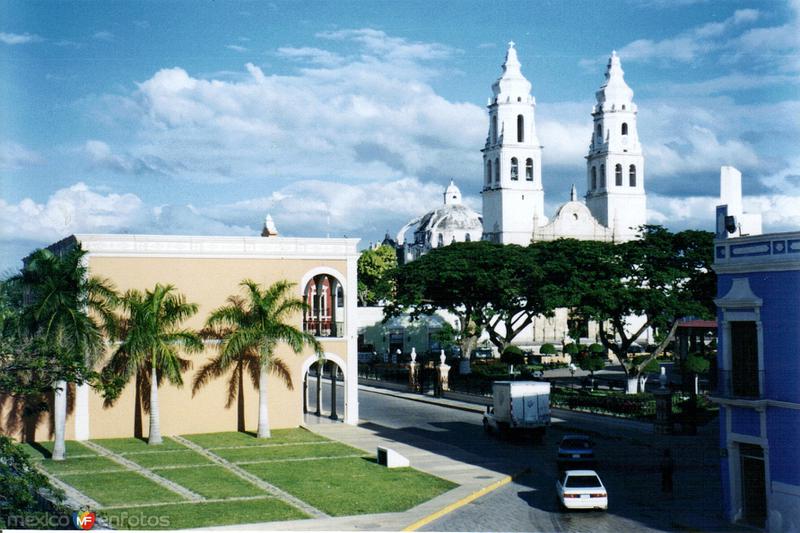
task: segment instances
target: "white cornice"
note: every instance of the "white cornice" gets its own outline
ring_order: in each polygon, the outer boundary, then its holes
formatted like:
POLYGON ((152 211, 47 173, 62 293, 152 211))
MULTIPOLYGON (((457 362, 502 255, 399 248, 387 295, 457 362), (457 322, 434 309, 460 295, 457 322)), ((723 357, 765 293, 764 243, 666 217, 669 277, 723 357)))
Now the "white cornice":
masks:
POLYGON ((91 257, 173 257, 218 258, 331 259, 343 260, 357 257, 358 253, 356 248, 359 238, 303 238, 269 237, 192 236, 174 235, 86 234, 76 234, 55 245, 63 245, 71 241, 78 240, 91 257))

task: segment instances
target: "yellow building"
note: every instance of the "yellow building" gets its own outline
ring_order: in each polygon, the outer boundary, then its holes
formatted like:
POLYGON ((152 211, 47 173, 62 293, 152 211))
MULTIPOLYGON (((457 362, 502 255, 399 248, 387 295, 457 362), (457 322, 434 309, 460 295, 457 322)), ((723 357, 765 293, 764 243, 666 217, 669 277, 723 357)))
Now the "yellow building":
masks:
MULTIPOLYGON (((85 250, 90 275, 108 278, 120 293, 130 289, 152 289, 156 283, 173 284, 189 301, 199 304, 199 312, 184 324, 188 328, 201 329, 210 311, 225 304, 230 295, 241 294, 240 281, 250 278, 264 287, 284 279, 296 284, 297 295, 310 303, 311 311, 295 317, 297 327, 314 332, 323 346, 325 359, 338 367, 344 379, 344 423, 358 424, 357 374, 356 273, 358 239, 343 239, 264 237, 220 237, 106 234, 102 235, 74 235, 51 246, 56 251, 79 245, 85 250)), ((183 376, 184 386, 179 388, 164 381, 159 389, 161 434, 168 435, 238 430, 242 414, 248 430, 257 426, 258 394, 247 378, 244 382, 244 409, 236 402, 226 409, 228 375, 215 379, 193 394, 192 383, 195 373, 216 351, 216 343, 208 342, 202 354, 188 356, 194 364, 183 376)), ((103 398, 87 385, 69 388, 66 438, 81 440, 92 438, 128 437, 147 432, 147 413, 137 408, 135 384, 130 382, 113 406, 104 406, 103 398)), ((269 413, 271 428, 295 427, 303 422, 305 402, 307 372, 318 359, 311 349, 307 349, 299 355, 280 345, 276 352, 290 367, 293 389, 274 376, 269 377, 269 413)), ((2 433, 26 440, 50 440, 53 434, 52 410, 35 418, 24 415, 22 406, 8 398, 0 400, 0 427, 2 433)))

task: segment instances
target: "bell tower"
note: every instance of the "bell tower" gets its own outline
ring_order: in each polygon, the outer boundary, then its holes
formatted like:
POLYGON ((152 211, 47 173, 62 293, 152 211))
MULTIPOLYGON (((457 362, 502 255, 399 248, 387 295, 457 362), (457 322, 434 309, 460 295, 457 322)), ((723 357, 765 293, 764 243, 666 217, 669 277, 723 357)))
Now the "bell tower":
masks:
POLYGON ((617 242, 630 240, 636 238, 639 226, 646 224, 646 197, 644 185, 644 160, 637 130, 637 106, 633 102, 633 91, 624 80, 624 75, 618 55, 615 50, 610 57, 605 75, 605 82, 596 93, 597 102, 592 111, 594 128, 587 158, 587 186, 586 203, 592 214, 601 224, 612 229, 617 242))
POLYGON ((488 101, 489 129, 485 145, 482 150, 484 175, 482 192, 484 239, 505 244, 511 243, 525 245, 530 244, 535 220, 540 224, 546 222, 541 174, 541 151, 535 125, 535 99, 531 94, 531 83, 523 76, 514 43, 510 41, 504 64, 502 76, 492 85, 493 97, 488 101))

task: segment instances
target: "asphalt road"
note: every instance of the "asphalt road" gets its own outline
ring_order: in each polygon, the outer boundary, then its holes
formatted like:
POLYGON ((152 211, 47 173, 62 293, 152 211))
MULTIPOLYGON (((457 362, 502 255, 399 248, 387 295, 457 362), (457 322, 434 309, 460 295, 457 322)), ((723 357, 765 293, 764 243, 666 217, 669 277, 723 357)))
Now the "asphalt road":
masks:
POLYGON ((719 478, 714 443, 703 437, 688 437, 668 440, 676 454, 676 496, 670 497, 661 493, 661 479, 658 465, 664 442, 651 435, 623 438, 586 429, 594 437, 599 462, 596 468, 609 492, 609 508, 608 512, 596 511, 565 512, 559 509, 555 494, 557 443, 564 434, 575 430, 551 427, 542 443, 521 439, 502 440, 484 433, 480 414, 395 398, 361 390, 359 397, 361 418, 374 427, 380 426, 399 441, 407 434, 418 442, 422 436, 434 452, 438 443, 446 443, 483 457, 493 457, 515 471, 530 470, 513 482, 423 527, 423 531, 554 531, 584 532, 669 531, 692 529, 729 531, 729 527, 717 520, 719 505, 719 478))
MULTIPOLYGON (((442 454, 440 443, 450 445, 497 463, 497 469, 512 475, 527 471, 508 484, 424 526, 420 531, 480 531, 605 532, 698 530, 703 531, 732 531, 721 519, 720 506, 721 501, 716 438, 710 433, 696 437, 659 437, 642 433, 629 432, 625 437, 602 425, 583 424, 582 430, 594 439, 598 463, 595 468, 609 491, 609 511, 561 511, 555 493, 557 444, 565 433, 576 433, 575 429, 551 425, 542 443, 519 438, 503 439, 484 433, 480 414, 359 390, 361 425, 378 430, 389 438, 442 454), (676 464, 674 496, 661 493, 660 459, 665 445, 672 449, 676 464)), ((329 383, 324 383, 323 414, 329 413, 329 383)), ((341 415, 343 391, 339 388, 338 401, 341 415)))

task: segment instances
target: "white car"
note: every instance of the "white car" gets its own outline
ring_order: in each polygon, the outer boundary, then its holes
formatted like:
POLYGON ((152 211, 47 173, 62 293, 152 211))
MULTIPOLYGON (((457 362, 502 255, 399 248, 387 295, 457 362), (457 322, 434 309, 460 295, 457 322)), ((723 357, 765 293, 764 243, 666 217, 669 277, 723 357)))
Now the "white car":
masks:
POLYGON ((567 470, 561 474, 556 483, 557 494, 560 502, 566 509, 598 509, 607 510, 608 504, 608 497, 606 489, 596 472, 592 470, 567 470))

